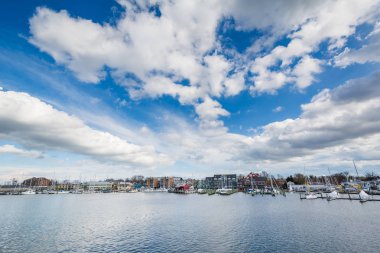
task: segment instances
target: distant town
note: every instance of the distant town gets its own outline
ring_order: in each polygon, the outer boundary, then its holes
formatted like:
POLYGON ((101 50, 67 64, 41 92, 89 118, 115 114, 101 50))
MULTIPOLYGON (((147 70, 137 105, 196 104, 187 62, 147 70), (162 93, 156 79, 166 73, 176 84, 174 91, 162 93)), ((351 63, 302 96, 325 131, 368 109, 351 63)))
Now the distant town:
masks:
POLYGON ((306 175, 298 173, 285 178, 280 176, 275 177, 265 172, 252 172, 246 175, 236 174, 218 174, 200 179, 185 178, 172 176, 154 177, 145 177, 141 175, 137 175, 130 178, 120 179, 109 179, 97 181, 65 180, 60 181, 43 177, 34 177, 19 181, 15 178, 3 183, 0 187, 0 195, 19 195, 42 194, 57 194, 70 193, 74 194, 91 193, 104 193, 121 192, 130 193, 143 192, 147 193, 154 192, 162 192, 186 194, 192 193, 207 194, 223 194, 228 195, 237 192, 275 194, 281 194, 287 192, 321 192, 328 193, 334 191, 341 193, 358 193, 363 190, 365 192, 371 194, 380 194, 380 177, 373 174, 368 174, 364 176, 355 175, 351 175, 347 172, 338 173, 327 176, 320 176, 306 175))

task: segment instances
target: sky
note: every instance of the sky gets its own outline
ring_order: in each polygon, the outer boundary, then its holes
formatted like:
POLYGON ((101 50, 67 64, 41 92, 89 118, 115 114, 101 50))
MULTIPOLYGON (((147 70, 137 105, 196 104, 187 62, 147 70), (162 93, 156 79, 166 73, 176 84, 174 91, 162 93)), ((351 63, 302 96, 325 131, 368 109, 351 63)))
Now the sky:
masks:
POLYGON ((156 176, 178 176, 199 178, 217 173, 237 173, 247 174, 251 171, 266 171, 275 175, 287 175, 297 173, 320 175, 344 171, 355 173, 352 161, 356 163, 360 174, 371 172, 380 173, 380 1, 373 0, 351 1, 297 1, 200 0, 188 1, 129 1, 20 0, 0 2, 0 181, 31 176, 44 176, 52 178, 89 180, 109 178, 125 178, 133 175, 156 176))

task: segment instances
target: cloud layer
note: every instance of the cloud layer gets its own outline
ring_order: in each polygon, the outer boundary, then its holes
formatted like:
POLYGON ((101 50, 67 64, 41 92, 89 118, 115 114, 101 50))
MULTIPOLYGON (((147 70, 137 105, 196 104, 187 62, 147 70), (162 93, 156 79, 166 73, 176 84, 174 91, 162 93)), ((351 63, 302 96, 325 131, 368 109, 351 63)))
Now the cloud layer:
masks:
POLYGON ((380 73, 377 72, 368 77, 348 81, 344 84, 332 90, 326 89, 322 91, 314 97, 310 103, 302 105, 302 113, 297 119, 288 119, 284 121, 274 122, 263 127, 260 134, 252 137, 249 142, 251 147, 249 154, 253 159, 276 160, 285 160, 288 158, 311 156, 321 153, 325 153, 325 156, 330 156, 332 160, 338 158, 350 160, 354 158, 379 160, 380 156, 375 154, 380 147, 380 115, 377 113, 380 109, 380 73))
MULTIPOLYGON (((209 108, 208 115, 214 113, 214 122, 204 121, 203 115, 199 115, 201 125, 210 127, 224 124, 217 118, 229 114, 210 106, 210 100, 214 100, 214 105, 221 96, 235 96, 248 87, 252 94, 268 93, 273 94, 288 83, 301 90, 311 85, 315 80, 315 75, 321 72, 324 61, 314 55, 322 43, 326 43, 330 53, 342 49, 345 45, 348 37, 355 33, 356 27, 366 22, 373 22, 372 18, 378 6, 379 1, 319 1, 315 2, 293 1, 267 1, 263 3, 256 1, 156 1, 144 3, 122 0, 118 2, 125 10, 114 26, 107 23, 101 24, 78 17, 72 17, 66 10, 56 11, 43 7, 37 8, 35 15, 30 20, 30 42, 53 57, 57 63, 65 65, 82 81, 96 84, 107 75, 106 66, 110 69, 110 73, 116 82, 127 90, 132 98, 137 99, 148 96, 154 98, 167 95, 177 98, 181 104, 193 105, 197 112, 206 112, 197 108, 209 108), (234 19, 235 23, 231 29, 249 31, 256 30, 265 31, 266 35, 257 40, 242 54, 225 48, 219 39, 224 33, 216 35, 219 25, 228 18, 234 19), (289 41, 279 46, 275 42, 284 37, 289 41)), ((345 60, 351 62, 355 60, 345 60)))
POLYGON ((27 157, 38 158, 42 158, 43 156, 41 152, 37 151, 30 150, 25 150, 18 148, 13 145, 5 144, 7 145, 0 146, 0 154, 10 154, 23 156, 27 157))
MULTIPOLYGON (((58 150, 71 152, 88 156, 94 159, 109 162, 119 162, 129 166, 137 166, 152 167, 170 163, 168 157, 156 153, 154 147, 150 146, 140 146, 132 144, 120 138, 109 133, 93 129, 83 123, 83 121, 76 117, 57 110, 50 105, 45 103, 40 100, 25 93, 9 91, 0 91, 0 138, 6 140, 15 141, 30 149, 45 150, 58 150)), ((20 150, 8 145, 1 148, 3 152, 23 154, 29 153, 20 150)))
MULTIPOLYGON (((267 124, 246 135, 233 133, 223 121, 228 117, 234 117, 234 112, 228 110, 226 101, 238 101, 231 96, 251 95, 253 99, 264 94, 274 95, 287 86, 294 91, 309 95, 307 88, 317 81, 325 68, 343 69, 352 65, 379 62, 379 1, 298 1, 213 1, 150 1, 146 2, 118 0, 121 10, 114 22, 99 23, 73 15, 68 10, 57 10, 38 6, 29 21, 30 34, 27 40, 44 53, 52 57, 56 63, 70 70, 79 81, 95 85, 106 79, 107 85, 118 85, 129 93, 109 94, 109 98, 119 105, 118 111, 108 104, 103 107, 96 105, 104 102, 93 93, 91 97, 97 110, 87 111, 90 106, 78 108, 81 103, 86 103, 82 93, 75 93, 75 85, 55 82, 54 87, 65 96, 76 95, 76 104, 67 105, 58 98, 40 99, 25 93, 0 90, 0 139, 17 144, 0 146, 0 154, 13 154, 36 158, 50 150, 57 150, 83 155, 102 162, 107 161, 135 168, 167 167, 175 164, 184 167, 211 167, 218 170, 234 168, 242 162, 246 168, 261 164, 265 167, 285 167, 292 163, 306 163, 321 164, 339 160, 359 159, 379 164, 380 119, 377 114, 380 102, 380 74, 376 72, 366 77, 350 80, 336 88, 322 89, 331 86, 328 82, 318 85, 323 88, 307 103, 302 105, 300 116, 267 124), (190 105, 190 116, 173 115, 172 111, 151 112, 153 118, 132 127, 128 122, 127 107, 136 102, 161 99, 166 96, 174 98, 181 105, 190 105), (241 34, 253 37, 243 48, 239 40, 241 34), (231 34, 239 34, 234 39, 231 34)), ((270 105, 269 112, 279 118, 286 116, 293 107, 281 101, 270 105)), ((92 85, 82 85, 92 91, 92 85)))

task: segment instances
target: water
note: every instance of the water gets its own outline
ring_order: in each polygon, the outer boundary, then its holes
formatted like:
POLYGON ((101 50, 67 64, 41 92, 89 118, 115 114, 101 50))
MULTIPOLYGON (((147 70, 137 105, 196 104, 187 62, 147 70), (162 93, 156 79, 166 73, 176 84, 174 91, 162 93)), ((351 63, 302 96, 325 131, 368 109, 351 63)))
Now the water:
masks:
POLYGON ((167 252, 380 252, 380 202, 369 202, 361 204, 357 201, 298 200, 298 194, 291 194, 286 197, 252 196, 241 193, 229 196, 183 195, 160 193, 141 193, 131 194, 122 193, 118 194, 48 195, 14 196, 0 196, 0 252, 167 252))

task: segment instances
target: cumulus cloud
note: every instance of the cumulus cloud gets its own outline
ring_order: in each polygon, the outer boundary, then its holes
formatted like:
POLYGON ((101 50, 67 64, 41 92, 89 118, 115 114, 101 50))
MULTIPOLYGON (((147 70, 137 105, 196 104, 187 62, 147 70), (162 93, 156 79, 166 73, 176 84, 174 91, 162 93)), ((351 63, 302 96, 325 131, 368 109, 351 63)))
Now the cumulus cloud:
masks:
POLYGON ((280 106, 279 106, 275 108, 271 111, 276 112, 280 112, 284 110, 284 107, 280 106))
MULTIPOLYGON (((169 154, 171 159, 187 164, 193 168, 204 166, 211 168, 218 168, 218 171, 227 171, 241 162, 244 168, 250 168, 259 164, 261 168, 287 169, 291 166, 308 163, 315 165, 341 165, 342 161, 361 160, 361 164, 380 164, 380 158, 377 151, 380 147, 380 117, 376 113, 380 108, 380 72, 369 76, 349 81, 331 90, 325 89, 315 96, 309 103, 302 105, 302 112, 299 117, 271 123, 257 130, 254 135, 248 136, 221 131, 208 132, 201 128, 197 128, 175 115, 163 116, 163 121, 170 122, 162 131, 153 131, 146 126, 137 131, 139 135, 144 135, 164 153, 169 154)), ((114 161, 118 163, 141 167, 166 164, 167 160, 149 148, 134 145, 109 134, 90 128, 77 118, 57 110, 45 103, 24 93, 7 91, 0 93, 0 138, 4 140, 8 139, 18 143, 27 149, 40 150, 64 150, 89 156, 96 159, 114 161)), ((211 99, 206 99, 195 106, 204 124, 218 125, 218 117, 225 117, 229 115, 218 103, 211 99)), ((105 166, 95 165, 105 171, 105 166)), ((209 173, 203 168, 203 175, 209 173)))
POLYGON ((347 66, 355 63, 362 64, 369 62, 380 62, 380 23, 377 23, 374 28, 372 32, 365 38, 366 44, 361 47, 362 48, 356 49, 351 49, 347 47, 338 55, 334 57, 334 62, 335 66, 342 67, 347 67, 347 66))
MULTIPOLYGON (((57 63, 66 66, 83 82, 98 83, 109 74, 116 82, 127 90, 132 99, 173 97, 183 105, 193 105, 200 126, 194 128, 182 122, 169 130, 157 133, 146 128, 140 130, 142 135, 149 135, 149 140, 177 161, 194 161, 219 165, 238 160, 249 164, 260 162, 267 165, 282 161, 328 160, 334 157, 358 157, 364 159, 380 160, 374 150, 379 150, 379 119, 375 113, 378 109, 379 98, 378 74, 362 79, 352 80, 332 90, 323 90, 308 103, 302 106, 302 114, 297 118, 272 123, 255 130, 255 135, 249 137, 230 133, 221 120, 231 114, 219 102, 222 97, 235 96, 248 89, 254 96, 264 93, 274 94, 286 85, 291 85, 298 90, 306 89, 316 81, 316 75, 322 72, 324 64, 333 58, 336 66, 343 67, 353 63, 377 62, 379 57, 377 27, 366 39, 368 43, 357 49, 344 49, 348 38, 354 35, 358 26, 367 22, 373 22, 373 14, 378 12, 379 1, 247 1, 171 1, 147 2, 123 1, 118 2, 125 10, 115 24, 100 23, 74 16, 63 10, 58 11, 40 7, 30 19, 30 42, 44 52, 52 56, 57 63), (230 51, 223 47, 218 38, 224 34, 216 34, 220 21, 231 17, 234 21, 233 29, 240 31, 257 31, 264 34, 241 53, 230 51), (322 46, 327 48, 323 60, 316 53, 322 46), (161 15, 151 11, 151 4, 157 4, 161 15)), ((44 117, 35 117, 26 122, 7 114, 3 121, 13 123, 12 127, 7 129, 5 124, 0 126, 1 134, 18 141, 28 148, 58 148, 100 158, 150 166, 168 160, 152 148, 134 145, 115 136, 89 128, 77 118, 56 110, 35 98, 34 104, 41 105, 49 114, 60 114, 69 119, 63 123, 59 116, 57 121, 50 122, 44 117), (36 128, 48 129, 42 133, 37 132, 36 128)), ((272 111, 279 112, 284 108, 278 107, 272 111)), ((13 93, 21 97, 29 96, 13 93)))
MULTIPOLYGON (((252 94, 269 93, 274 94, 286 84, 293 84, 299 89, 303 89, 311 85, 315 80, 314 76, 320 72, 323 62, 312 56, 322 42, 327 41, 330 52, 343 47, 348 37, 354 33, 357 26, 369 20, 379 1, 315 1, 309 2, 294 0, 285 2, 279 1, 175 1, 141 2, 121 0, 117 2, 126 10, 114 24, 101 24, 78 17, 73 17, 66 10, 56 11, 40 6, 30 20, 30 42, 53 57, 56 62, 66 66, 83 82, 98 83, 108 74, 105 67, 117 83, 126 88, 132 98, 139 99, 146 97, 156 98, 166 95, 176 98, 181 104, 198 106, 199 102, 209 98, 216 101, 223 96, 235 96, 247 88, 245 77, 249 74, 253 83, 248 87, 252 94), (243 55, 224 49, 218 38, 217 29, 221 21, 231 17, 235 20, 233 29, 248 31, 256 30, 265 31, 265 35, 259 39, 243 55), (272 47, 274 43, 284 36, 289 39, 288 43, 272 47), (160 15, 151 11, 152 4, 159 9, 160 15), (261 45, 265 45, 265 51, 261 45)), ((219 115, 218 110, 212 110, 219 115)))
POLYGON ((226 1, 225 6, 226 12, 235 18, 237 23, 237 30, 250 30, 255 29, 266 30, 270 29, 272 34, 280 34, 287 33, 295 29, 309 18, 316 15, 321 7, 329 3, 326 1, 316 1, 306 2, 301 0, 279 1, 274 0, 262 1, 239 0, 237 1, 226 1))
MULTIPOLYGON (((22 145, 27 148, 38 150, 58 150, 71 152, 88 156, 101 161, 119 162, 129 166, 140 166, 151 167, 171 163, 170 159, 165 155, 157 153, 153 146, 139 146, 128 142, 107 132, 96 130, 86 125, 83 121, 76 117, 57 110, 50 105, 36 98, 24 93, 9 91, 0 91, 0 139, 14 141, 22 145)), ((7 150, 12 150, 12 147, 6 145, 7 150)), ((21 152, 13 148, 13 152, 21 152)))
MULTIPOLYGON (((322 42, 327 41, 329 50, 332 51, 344 46, 348 37, 354 33, 357 26, 369 20, 372 14, 379 4, 379 1, 361 1, 360 3, 356 1, 318 1, 319 5, 311 12, 306 12, 309 14, 303 22, 299 23, 297 28, 290 32, 287 36, 290 40, 286 46, 280 45, 271 50, 269 54, 256 58, 252 64, 251 71, 255 75, 253 78, 253 84, 250 88, 251 92, 256 93, 269 93, 274 94, 278 89, 291 82, 295 82, 296 87, 302 89, 312 84, 314 80, 313 75, 320 72, 320 61, 310 55, 317 50, 322 42)), ((303 7, 301 3, 299 6, 303 7)))
POLYGON ((313 156, 320 152, 325 152, 325 154, 340 155, 344 153, 349 155, 348 159, 359 157, 367 157, 366 152, 372 154, 372 159, 379 159, 379 156, 373 156, 373 150, 379 150, 380 126, 380 116, 377 112, 380 108, 380 73, 376 72, 371 76, 359 79, 352 80, 332 90, 326 89, 322 91, 314 97, 310 103, 302 105, 302 114, 297 118, 271 123, 263 127, 260 134, 254 136, 248 140, 250 147, 249 154, 252 158, 274 160, 295 157, 313 156), (359 148, 361 141, 367 148, 359 148), (357 148, 362 151, 357 153, 351 152, 357 148))
POLYGON ((218 121, 219 116, 228 116, 229 112, 223 109, 219 103, 218 102, 206 97, 204 101, 202 103, 195 105, 195 109, 201 121, 201 126, 204 128, 216 128, 222 126, 223 124, 219 119, 218 121))
POLYGON ((133 99, 139 99, 147 96, 152 98, 168 95, 175 97, 183 104, 196 105, 198 100, 207 97, 215 97, 237 95, 243 88, 244 77, 239 72, 229 78, 228 73, 233 66, 221 55, 208 53, 215 48, 215 30, 221 15, 221 8, 216 1, 202 2, 203 9, 198 8, 200 3, 196 1, 188 2, 160 2, 161 17, 149 12, 149 6, 137 3, 133 4, 127 1, 118 1, 127 11, 114 27, 108 24, 101 25, 88 20, 72 17, 65 10, 57 12, 44 7, 38 8, 35 14, 30 20, 30 31, 32 35, 29 41, 54 58, 57 63, 65 65, 76 74, 79 79, 85 82, 96 83, 105 77, 104 67, 107 66, 112 69, 111 74, 117 82, 127 89, 133 99), (183 80, 189 80, 190 86, 183 85, 183 80), (125 76, 132 74, 132 78, 125 76))
POLYGON ((7 145, 0 146, 0 154, 10 154, 23 156, 27 157, 38 158, 42 158, 43 156, 41 152, 33 150, 23 150, 25 149, 18 148, 13 145, 5 144, 7 145))
MULTIPOLYGON (((187 123, 173 115, 169 115, 167 121, 170 121, 171 127, 157 135, 162 143, 166 146, 166 153, 170 153, 173 158, 179 161, 191 164, 194 168, 200 164, 220 170, 235 168, 240 163, 243 168, 249 168, 258 164, 263 168, 286 170, 291 167, 301 167, 305 164, 312 166, 339 166, 351 164, 352 159, 360 160, 362 164, 380 164, 380 156, 378 151, 380 147, 380 116, 376 113, 380 108, 380 73, 378 72, 367 77, 351 80, 331 90, 326 89, 315 95, 309 103, 302 105, 302 113, 297 117, 271 123, 258 128, 251 136, 230 133, 226 131, 214 131, 210 133, 200 128, 193 127, 187 123)), ((228 115, 210 100, 198 108, 204 120, 213 122, 217 119, 213 115, 220 113, 224 116, 228 115), (209 110, 216 110, 216 113, 209 113, 209 110)), ((280 111, 283 107, 278 107, 273 111, 280 111)))

